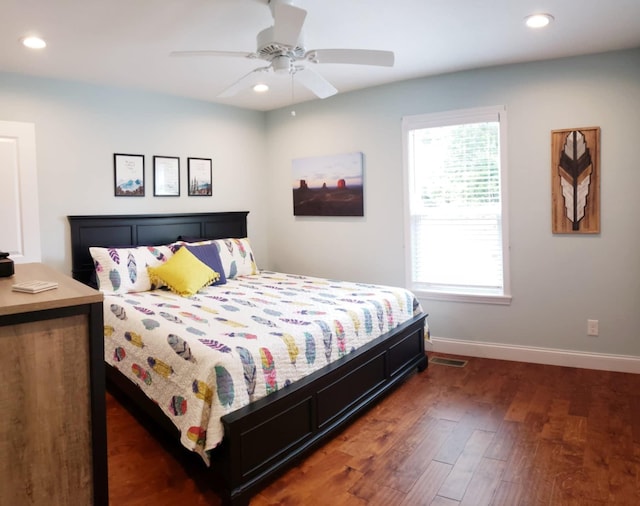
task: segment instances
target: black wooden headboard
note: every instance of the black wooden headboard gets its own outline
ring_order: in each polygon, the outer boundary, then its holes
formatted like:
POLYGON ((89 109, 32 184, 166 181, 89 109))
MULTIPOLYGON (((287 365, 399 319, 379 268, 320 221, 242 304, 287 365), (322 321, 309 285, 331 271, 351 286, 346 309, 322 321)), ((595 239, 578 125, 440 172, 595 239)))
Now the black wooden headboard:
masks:
POLYGON ((233 238, 242 238, 247 236, 247 211, 233 212, 141 215, 114 215, 68 216, 71 233, 72 278, 95 288, 94 263, 88 249, 92 246, 103 247, 119 247, 168 244, 177 240, 179 236, 210 239, 233 238))

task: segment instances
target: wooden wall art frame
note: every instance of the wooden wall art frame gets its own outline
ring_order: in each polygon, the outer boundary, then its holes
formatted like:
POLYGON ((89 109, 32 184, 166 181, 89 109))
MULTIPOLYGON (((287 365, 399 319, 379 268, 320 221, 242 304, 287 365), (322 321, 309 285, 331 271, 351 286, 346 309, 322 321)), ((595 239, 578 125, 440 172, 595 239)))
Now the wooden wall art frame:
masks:
POLYGON ((557 234, 591 234, 600 233, 600 127, 595 127, 555 130, 551 132, 552 221, 552 233, 557 234))

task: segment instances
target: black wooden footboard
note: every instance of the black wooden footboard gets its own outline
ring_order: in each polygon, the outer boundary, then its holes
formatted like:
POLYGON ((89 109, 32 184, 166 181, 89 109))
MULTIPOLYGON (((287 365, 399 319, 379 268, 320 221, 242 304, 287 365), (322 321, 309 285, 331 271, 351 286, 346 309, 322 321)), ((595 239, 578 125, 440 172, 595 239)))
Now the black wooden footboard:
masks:
POLYGON ((423 370, 427 365, 424 347, 424 314, 416 317, 351 354, 304 379, 222 418, 225 429, 225 442, 219 450, 223 453, 220 471, 226 478, 229 488, 227 492, 233 504, 245 504, 254 492, 282 471, 294 464, 306 453, 323 443, 336 431, 382 396, 416 369, 423 370))

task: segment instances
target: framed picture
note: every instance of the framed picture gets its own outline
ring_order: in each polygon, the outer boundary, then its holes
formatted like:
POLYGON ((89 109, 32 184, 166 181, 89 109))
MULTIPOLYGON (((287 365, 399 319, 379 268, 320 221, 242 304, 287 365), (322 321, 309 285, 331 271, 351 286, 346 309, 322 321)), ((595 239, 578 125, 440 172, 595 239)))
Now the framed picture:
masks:
POLYGON ((296 159, 292 160, 292 172, 293 208, 295 216, 364 216, 363 199, 363 163, 364 155, 360 152, 296 159))
POLYGON ((179 157, 153 156, 153 163, 154 185, 154 196, 180 196, 180 162, 179 157))
POLYGON ((203 158, 188 158, 188 196, 212 196, 212 160, 203 158))
POLYGON ((144 176, 144 155, 128 154, 122 154, 114 153, 114 190, 115 196, 134 196, 139 197, 145 195, 144 176))
POLYGON ((555 130, 551 131, 551 143, 552 159, 551 163, 552 197, 552 233, 557 234, 600 234, 600 127, 595 127, 555 130))

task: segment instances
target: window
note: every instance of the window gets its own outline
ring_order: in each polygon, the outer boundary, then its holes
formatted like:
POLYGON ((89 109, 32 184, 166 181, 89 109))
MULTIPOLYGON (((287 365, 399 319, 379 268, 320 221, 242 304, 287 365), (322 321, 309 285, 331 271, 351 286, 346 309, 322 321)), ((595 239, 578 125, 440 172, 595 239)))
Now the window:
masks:
POLYGON ((409 287, 421 296, 451 300, 486 302, 509 304, 510 298, 508 264, 508 243, 506 215, 506 113, 503 106, 405 117, 402 124, 407 182, 407 246, 409 287))

